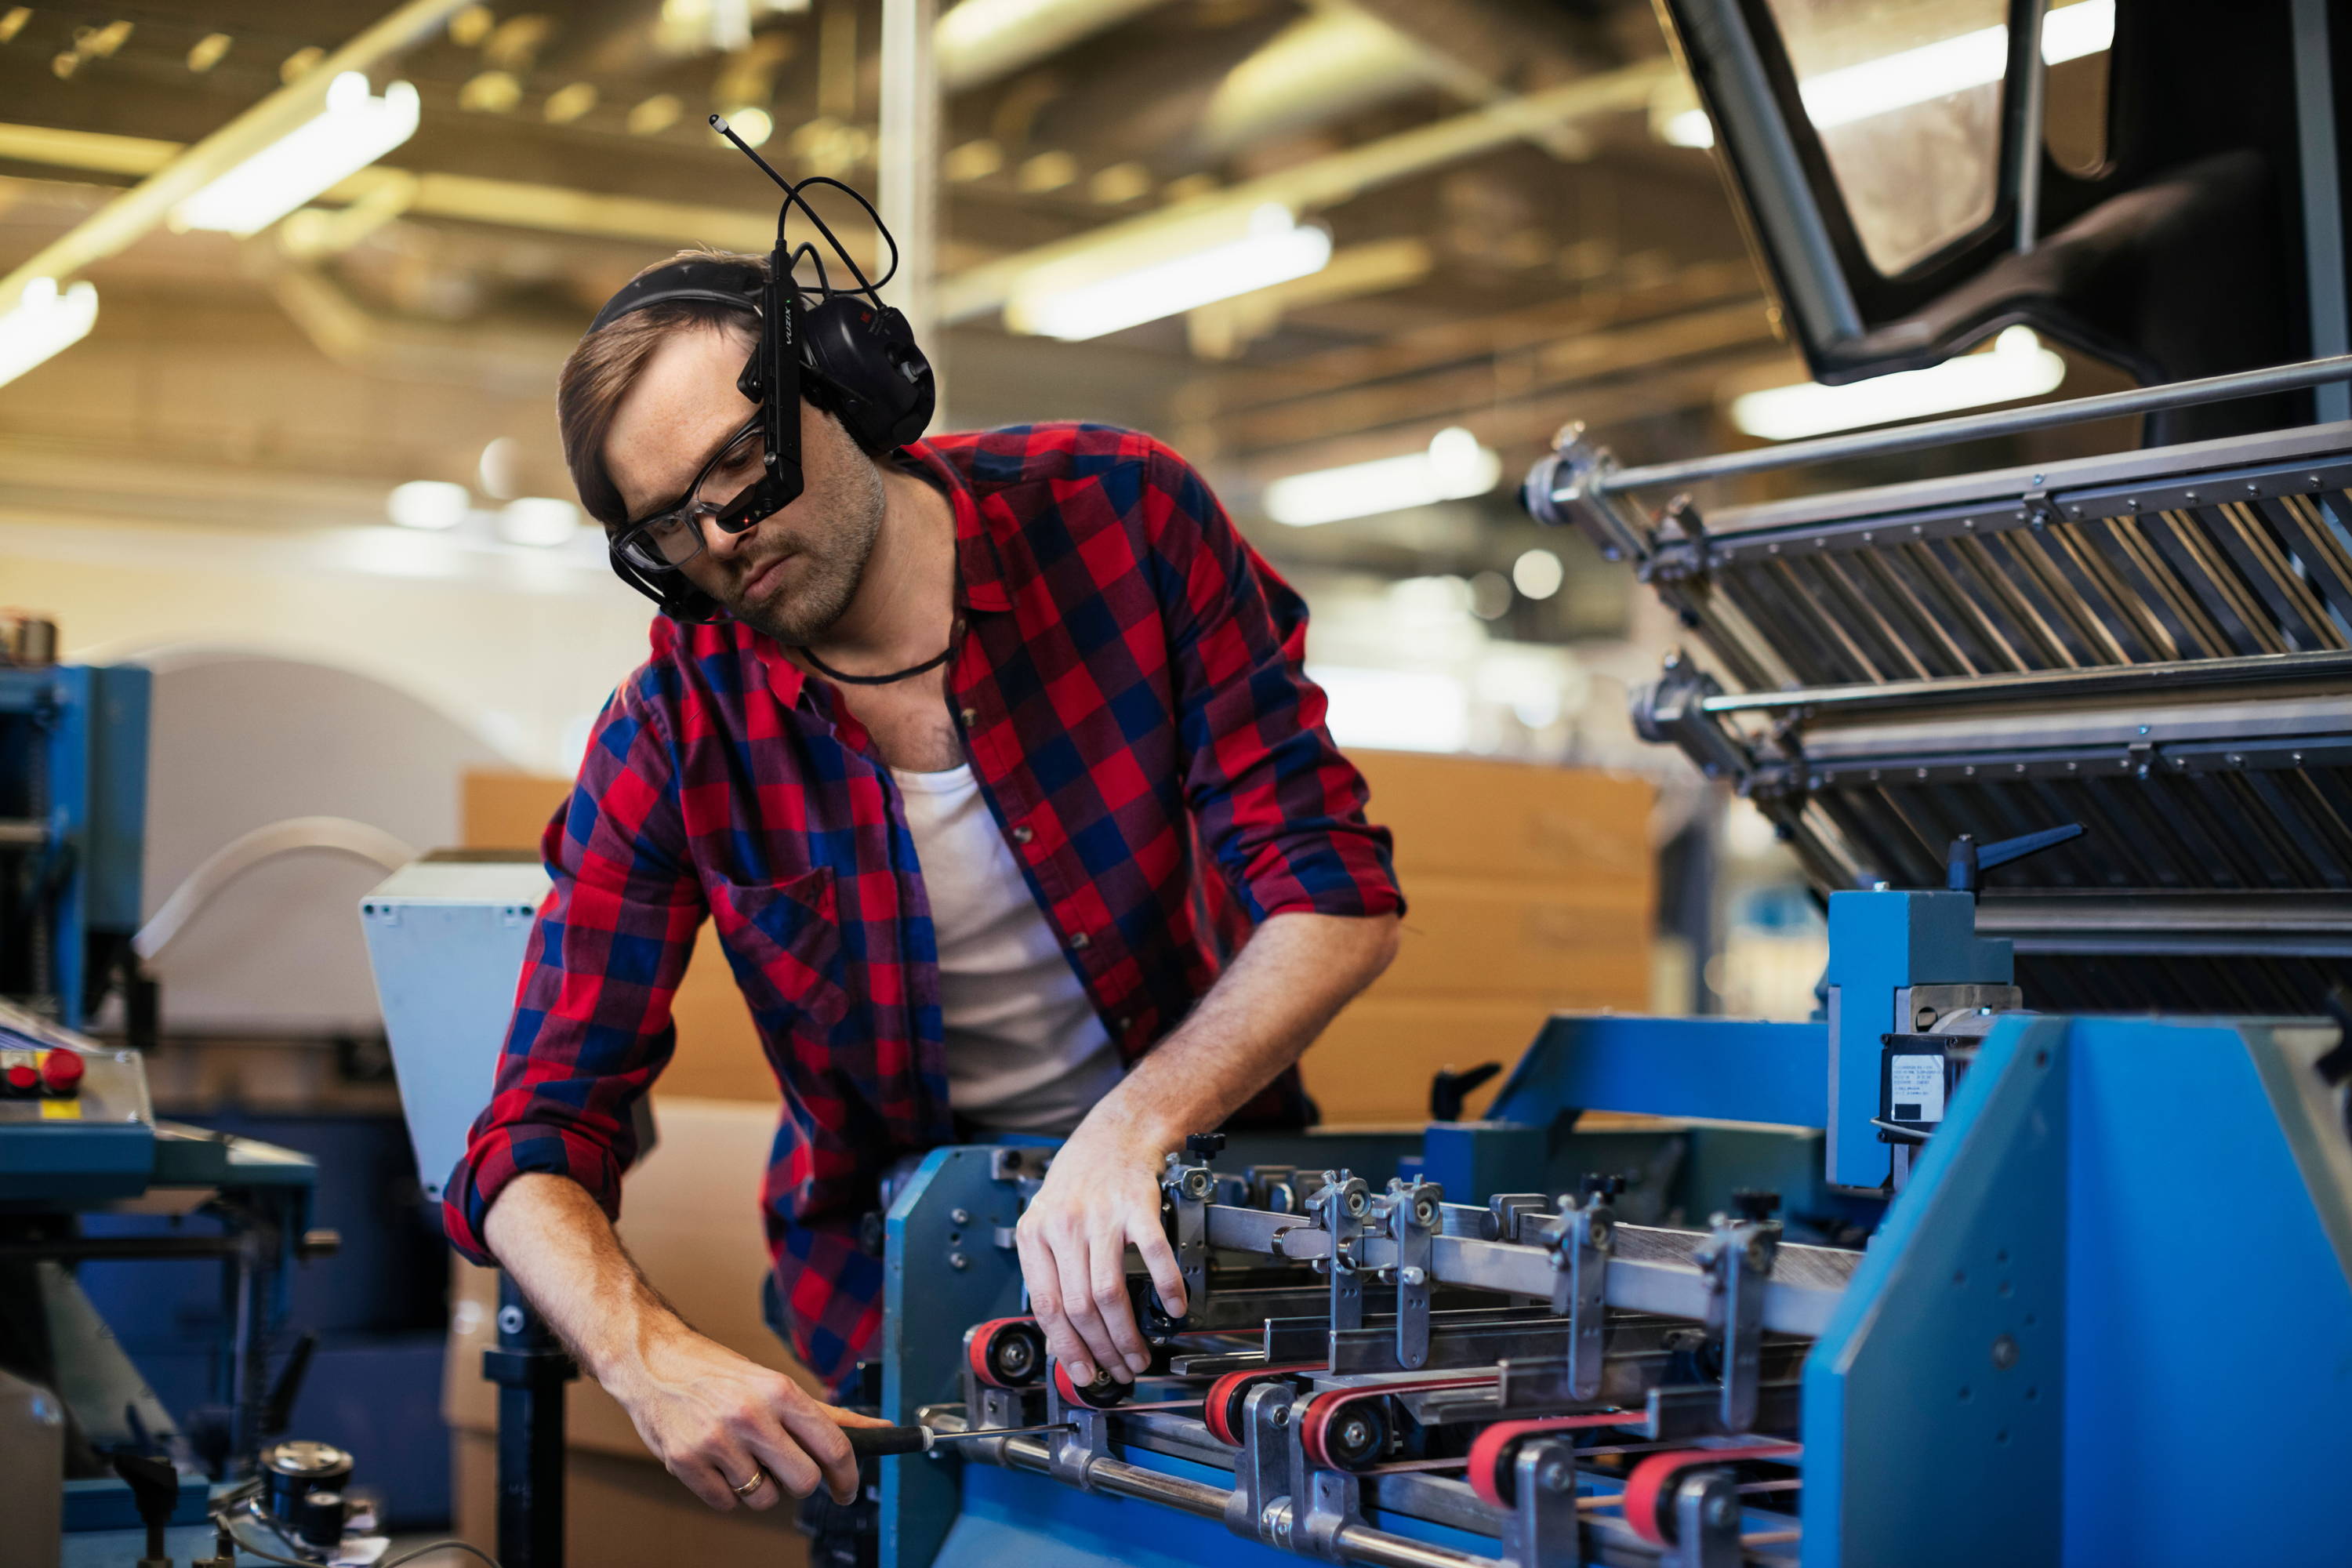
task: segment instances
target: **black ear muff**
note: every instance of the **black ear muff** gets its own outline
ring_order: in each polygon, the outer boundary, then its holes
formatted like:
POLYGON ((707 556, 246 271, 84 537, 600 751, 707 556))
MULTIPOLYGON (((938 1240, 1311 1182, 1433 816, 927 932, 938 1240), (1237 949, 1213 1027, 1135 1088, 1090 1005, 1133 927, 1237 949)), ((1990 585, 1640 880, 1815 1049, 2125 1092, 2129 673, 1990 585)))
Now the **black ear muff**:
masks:
POLYGON ((863 449, 877 454, 908 446, 921 437, 935 410, 935 374, 900 312, 861 295, 844 292, 816 300, 802 311, 803 363, 825 383, 825 402, 863 449))

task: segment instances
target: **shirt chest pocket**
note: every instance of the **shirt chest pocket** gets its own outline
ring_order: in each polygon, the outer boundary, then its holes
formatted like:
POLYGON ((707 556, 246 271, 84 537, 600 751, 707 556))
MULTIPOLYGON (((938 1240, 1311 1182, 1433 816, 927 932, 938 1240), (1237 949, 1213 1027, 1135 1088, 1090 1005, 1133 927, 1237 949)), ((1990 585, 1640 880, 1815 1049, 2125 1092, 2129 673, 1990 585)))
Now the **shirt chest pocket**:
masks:
POLYGON ((827 867, 819 867, 778 883, 740 883, 720 880, 709 883, 709 904, 719 938, 752 1011, 761 1024, 773 1028, 812 1024, 819 1034, 841 1021, 848 1006, 842 978, 842 949, 834 872, 827 867))

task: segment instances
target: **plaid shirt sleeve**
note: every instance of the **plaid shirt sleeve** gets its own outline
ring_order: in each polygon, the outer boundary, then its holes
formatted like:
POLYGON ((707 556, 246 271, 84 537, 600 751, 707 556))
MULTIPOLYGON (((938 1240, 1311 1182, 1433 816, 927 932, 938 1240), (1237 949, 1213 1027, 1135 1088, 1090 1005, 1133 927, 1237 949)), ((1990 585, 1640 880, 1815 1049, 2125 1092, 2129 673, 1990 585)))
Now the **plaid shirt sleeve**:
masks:
POLYGON ((667 1062, 674 1044, 670 1008, 706 908, 700 884, 687 856, 674 746, 640 687, 650 673, 640 673, 608 703, 592 734, 574 791, 542 837, 542 851, 553 885, 535 922, 489 1105, 473 1125, 467 1151, 444 1189, 445 1228, 459 1253, 478 1263, 493 1263, 482 1238, 483 1218, 506 1184, 528 1171, 569 1176, 588 1191, 610 1217, 619 1215, 621 1173, 637 1152, 632 1112, 667 1062))
POLYGON ((1154 441, 1147 458, 1144 528, 1170 638, 1187 796, 1204 843, 1253 923, 1291 910, 1354 917, 1401 911, 1404 904, 1391 868, 1391 835, 1366 821, 1367 785, 1333 742, 1325 725, 1327 697, 1303 672, 1307 610, 1299 596, 1242 538, 1204 481, 1181 458, 1154 441))

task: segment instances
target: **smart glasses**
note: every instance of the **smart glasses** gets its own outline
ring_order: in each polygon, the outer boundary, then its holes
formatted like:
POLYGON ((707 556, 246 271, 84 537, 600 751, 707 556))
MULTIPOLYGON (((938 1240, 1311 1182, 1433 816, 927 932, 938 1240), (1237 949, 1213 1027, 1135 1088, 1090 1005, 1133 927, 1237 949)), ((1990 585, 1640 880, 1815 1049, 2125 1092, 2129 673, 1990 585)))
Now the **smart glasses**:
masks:
POLYGON ((729 533, 740 533, 773 510, 761 480, 768 471, 764 409, 739 427, 702 468, 678 501, 659 512, 626 524, 613 542, 613 550, 635 569, 651 572, 676 570, 703 552, 706 541, 703 522, 711 521, 729 533))

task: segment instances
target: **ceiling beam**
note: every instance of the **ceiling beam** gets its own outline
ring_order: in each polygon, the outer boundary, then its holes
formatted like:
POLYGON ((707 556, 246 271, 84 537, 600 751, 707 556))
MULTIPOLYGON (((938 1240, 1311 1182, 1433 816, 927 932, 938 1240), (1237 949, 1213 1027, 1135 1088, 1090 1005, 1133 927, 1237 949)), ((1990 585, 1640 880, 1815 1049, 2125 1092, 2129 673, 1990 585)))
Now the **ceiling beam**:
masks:
POLYGON ((12 308, 27 283, 39 277, 63 280, 129 247, 159 225, 174 206, 224 173, 266 149, 322 111, 329 85, 344 71, 368 72, 384 59, 436 34, 467 0, 410 0, 328 56, 316 68, 268 96, 187 149, 0 279, 0 311, 12 308))
POLYGON ((1664 56, 1534 93, 1508 100, 1301 163, 1145 215, 974 267, 941 280, 937 306, 942 321, 961 322, 1001 309, 1024 279, 1039 268, 1109 247, 1140 248, 1249 212, 1270 202, 1302 212, 1335 205, 1384 184, 1467 158, 1583 118, 1643 109, 1659 83, 1678 76, 1672 61, 1664 56))

